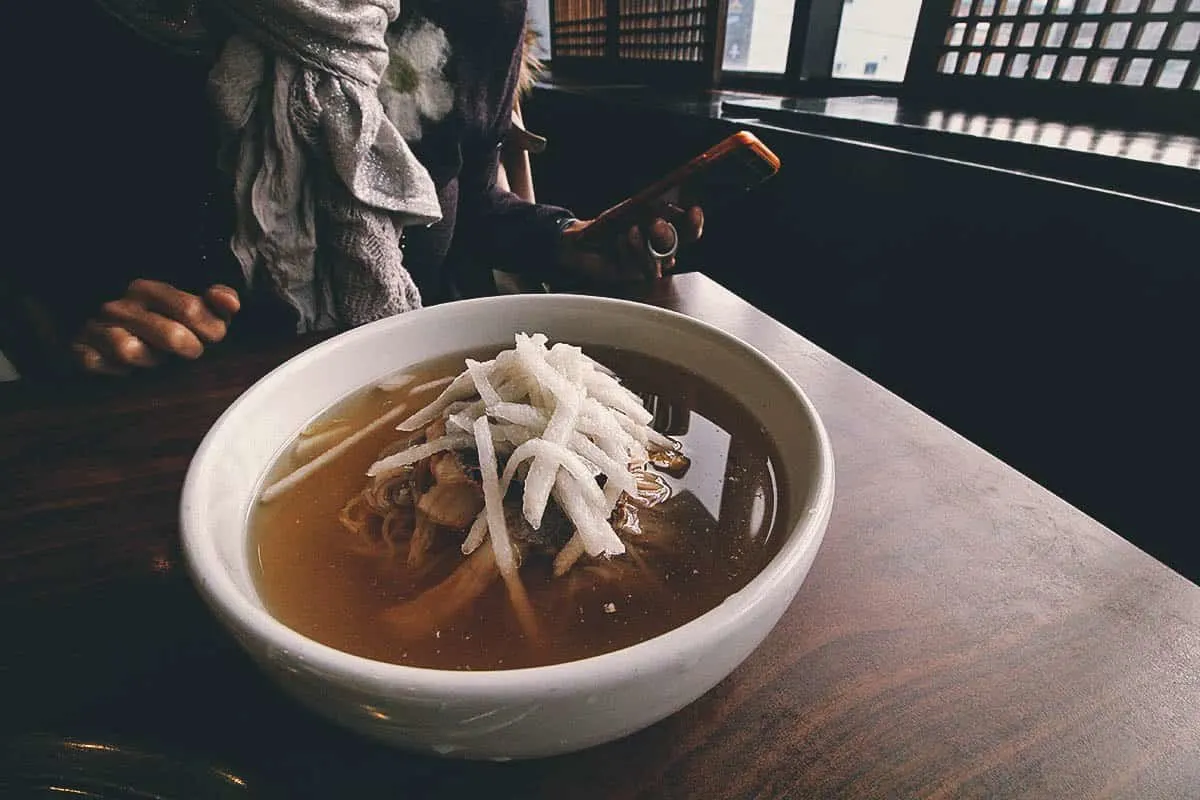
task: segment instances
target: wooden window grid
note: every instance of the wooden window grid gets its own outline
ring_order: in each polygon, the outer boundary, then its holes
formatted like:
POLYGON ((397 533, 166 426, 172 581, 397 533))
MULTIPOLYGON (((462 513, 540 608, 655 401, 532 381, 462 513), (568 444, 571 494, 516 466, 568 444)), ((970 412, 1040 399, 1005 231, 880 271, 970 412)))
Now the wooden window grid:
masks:
POLYGON ((774 75, 735 73, 722 77, 726 0, 551 0, 551 56, 556 76, 595 83, 626 82, 667 87, 708 88, 718 86, 812 96, 837 96, 870 91, 943 108, 1022 115, 1115 127, 1140 127, 1191 134, 1200 133, 1200 0, 923 0, 905 79, 900 85, 832 78, 831 71, 843 0, 796 0, 785 73, 774 75))
POLYGON ((606 0, 554 0, 555 17, 553 23, 551 41, 553 61, 564 58, 602 59, 607 51, 608 26, 606 0))
POLYGON ((620 0, 618 22, 618 57, 628 59, 702 62, 704 55, 704 46, 707 42, 707 23, 704 0, 671 3, 649 0, 620 0))
POLYGON ((1200 0, 954 0, 939 49, 936 72, 949 76, 978 76, 1007 80, 1143 87, 1166 91, 1200 91, 1200 0))
POLYGON ((714 84, 719 75, 727 0, 551 0, 551 58, 556 75, 599 81, 634 79, 642 82, 679 84, 706 88, 714 84))

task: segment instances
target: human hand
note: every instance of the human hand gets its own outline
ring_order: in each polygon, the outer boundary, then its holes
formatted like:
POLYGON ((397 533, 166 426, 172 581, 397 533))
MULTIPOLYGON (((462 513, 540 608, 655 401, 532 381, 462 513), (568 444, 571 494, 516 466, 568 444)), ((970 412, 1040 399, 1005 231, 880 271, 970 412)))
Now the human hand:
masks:
POLYGON ((201 296, 184 292, 166 283, 139 278, 131 283, 123 297, 103 304, 98 315, 88 321, 71 344, 74 361, 87 372, 122 375, 137 367, 154 367, 170 356, 192 359, 199 358, 207 344, 215 344, 225 337, 230 319, 241 308, 237 291, 225 285, 213 285, 201 296))
POLYGON ((589 221, 575 221, 563 231, 559 252, 560 267, 567 276, 596 284, 610 284, 658 278, 675 268, 677 250, 682 246, 695 242, 702 236, 704 220, 703 209, 694 206, 686 211, 673 205, 662 207, 659 216, 647 225, 632 227, 615 237, 612 243, 596 248, 580 241, 589 221))

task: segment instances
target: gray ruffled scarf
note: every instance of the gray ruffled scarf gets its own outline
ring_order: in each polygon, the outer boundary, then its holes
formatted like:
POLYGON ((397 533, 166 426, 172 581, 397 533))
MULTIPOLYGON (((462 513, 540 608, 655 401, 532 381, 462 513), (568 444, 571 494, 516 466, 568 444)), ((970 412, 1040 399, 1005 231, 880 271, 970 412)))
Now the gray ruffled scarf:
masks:
MULTIPOLYGON (((265 277, 299 315, 299 332, 357 325, 420 307, 420 293, 402 262, 400 235, 404 226, 436 222, 442 214, 433 182, 385 113, 377 92, 389 62, 386 31, 401 9, 397 0, 209 0, 214 9, 233 22, 237 31, 226 41, 210 76, 210 93, 227 135, 224 159, 234 178, 236 221, 231 244, 249 285, 265 277)), ((204 34, 195 3, 159 3, 152 0, 104 0, 107 7, 131 25, 167 43, 186 49, 200 48, 204 34)))

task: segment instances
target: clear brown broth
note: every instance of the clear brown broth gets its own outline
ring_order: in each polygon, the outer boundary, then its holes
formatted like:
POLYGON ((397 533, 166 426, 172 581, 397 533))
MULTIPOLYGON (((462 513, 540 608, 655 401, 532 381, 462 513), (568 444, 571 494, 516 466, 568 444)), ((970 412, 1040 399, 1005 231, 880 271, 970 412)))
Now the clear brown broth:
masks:
MULTIPOLYGON (((430 668, 464 670, 511 669, 572 661, 623 648, 669 631, 705 613, 746 585, 776 552, 782 537, 775 524, 785 519, 775 446, 756 419, 727 393, 688 371, 637 353, 603 348, 584 348, 594 358, 612 368, 628 388, 668 399, 677 419, 687 418, 687 433, 667 430, 693 462, 683 479, 667 478, 674 491, 670 501, 640 513, 647 531, 672 530, 674 546, 641 553, 654 581, 623 561, 620 577, 600 576, 578 564, 566 577, 552 578, 549 562, 530 558, 520 571, 542 630, 537 642, 525 640, 499 580, 453 623, 419 637, 401 637, 379 618, 387 608, 416 596, 454 566, 417 582, 406 566, 403 550, 395 558, 364 554, 338 519, 339 510, 364 487, 366 469, 399 434, 389 425, 286 494, 253 510, 249 522, 255 582, 266 607, 276 618, 307 637, 346 652, 380 661, 430 668)), ((322 415, 321 419, 346 419, 358 430, 401 401, 415 411, 438 394, 436 389, 419 396, 370 388, 359 391, 322 415)), ((465 357, 490 358, 493 353, 466 353, 425 365, 414 384, 458 373, 465 357)), ((288 474, 298 465, 286 454, 273 466, 266 485, 288 474)))

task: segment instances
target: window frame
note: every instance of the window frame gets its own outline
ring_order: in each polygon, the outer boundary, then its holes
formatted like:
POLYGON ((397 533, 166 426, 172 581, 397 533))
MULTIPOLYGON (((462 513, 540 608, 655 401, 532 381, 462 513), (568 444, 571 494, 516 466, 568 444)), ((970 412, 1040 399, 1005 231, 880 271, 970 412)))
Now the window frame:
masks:
POLYGON ((783 73, 721 69, 719 89, 772 92, 797 96, 850 96, 858 94, 884 94, 894 97, 907 80, 900 82, 850 78, 834 78, 832 72, 838 36, 841 25, 844 0, 795 0, 786 66, 783 73))
MULTIPOLYGON (((923 0, 902 93, 904 99, 996 113, 1050 117, 1066 117, 1068 121, 1128 128, 1143 126, 1192 134, 1200 132, 1200 91, 1189 89, 1200 71, 1200 53, 1180 51, 1180 56, 1192 60, 1179 89, 1171 89, 1149 85, 1096 84, 1082 80, 1070 83, 1056 79, 1063 66, 1056 63, 1052 80, 981 75, 947 75, 938 71, 941 54, 948 46, 944 42, 957 0, 923 0)), ((1119 20, 1132 22, 1131 34, 1122 47, 1114 49, 1122 65, 1131 56, 1155 51, 1139 51, 1132 45, 1142 25, 1167 15, 1142 10, 1119 16, 1119 20)), ((1084 15, 1080 10, 1087 0, 1076 0, 1076 9, 1070 17, 1045 14, 1045 20, 1115 22, 1111 11, 1100 15, 1084 15)), ((1184 16, 1189 0, 1180 0, 1170 16, 1184 16)), ((1028 47, 1035 54, 1043 50, 1070 51, 1070 47, 1028 47)), ((1141 0, 1142 7, 1148 7, 1153 0, 1141 0)))
MULTIPOLYGON (((1148 85, 1099 84, 978 75, 945 75, 937 71, 956 0, 923 0, 903 82, 834 78, 832 72, 844 0, 795 0, 786 67, 783 74, 721 69, 717 89, 766 93, 802 97, 835 97, 874 94, 929 105, 1016 116, 1030 116, 1125 128, 1148 127, 1192 134, 1200 133, 1200 92, 1190 88, 1200 72, 1200 52, 1180 51, 1180 57, 1191 61, 1179 89, 1170 89, 1148 85)), ((1132 15, 1119 15, 1135 24, 1119 55, 1121 65, 1138 52, 1133 46, 1140 25, 1165 18, 1164 14, 1140 9, 1132 15)), ((1183 17, 1190 0, 1180 0, 1170 17, 1183 17)), ((1078 0, 1072 20, 1080 20, 1085 0, 1078 0)), ((1107 11, 1094 19, 1111 21, 1113 12, 1107 11)), ((1149 9, 1152 0, 1141 0, 1142 9, 1149 9)))

